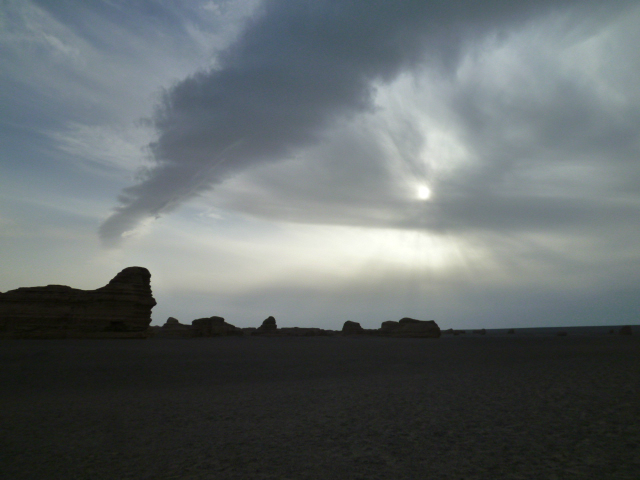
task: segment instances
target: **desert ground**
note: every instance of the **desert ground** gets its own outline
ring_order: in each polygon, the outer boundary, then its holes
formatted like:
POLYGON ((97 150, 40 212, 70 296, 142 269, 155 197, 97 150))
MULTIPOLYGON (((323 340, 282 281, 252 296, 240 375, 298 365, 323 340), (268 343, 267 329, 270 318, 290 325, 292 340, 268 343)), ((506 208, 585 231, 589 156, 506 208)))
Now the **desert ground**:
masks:
POLYGON ((6 340, 0 342, 0 477, 10 479, 543 479, 640 479, 640 336, 598 335, 550 335, 444 336, 438 340, 371 337, 259 337, 127 340, 6 340))

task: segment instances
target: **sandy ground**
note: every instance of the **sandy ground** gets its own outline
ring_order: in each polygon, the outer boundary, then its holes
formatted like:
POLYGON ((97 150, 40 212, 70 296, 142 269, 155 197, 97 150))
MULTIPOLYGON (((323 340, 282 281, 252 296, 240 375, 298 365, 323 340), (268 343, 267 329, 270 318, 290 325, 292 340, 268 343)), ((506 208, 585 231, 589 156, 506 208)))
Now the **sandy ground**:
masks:
POLYGON ((244 338, 121 340, 0 341, 0 478, 12 479, 451 479, 640 479, 640 337, 600 336, 555 337, 475 336, 429 339, 343 338, 244 338))

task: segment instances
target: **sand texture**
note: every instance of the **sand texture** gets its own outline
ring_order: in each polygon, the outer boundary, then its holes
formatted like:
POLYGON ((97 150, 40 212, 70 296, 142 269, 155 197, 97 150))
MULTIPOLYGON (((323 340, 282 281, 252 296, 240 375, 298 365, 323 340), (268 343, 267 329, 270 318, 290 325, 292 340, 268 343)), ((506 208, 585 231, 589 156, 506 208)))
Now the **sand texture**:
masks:
POLYGON ((511 335, 410 339, 359 337, 264 338, 260 337, 132 340, 7 340, 0 342, 0 477, 10 479, 572 479, 640 479, 640 336, 519 337, 511 335))

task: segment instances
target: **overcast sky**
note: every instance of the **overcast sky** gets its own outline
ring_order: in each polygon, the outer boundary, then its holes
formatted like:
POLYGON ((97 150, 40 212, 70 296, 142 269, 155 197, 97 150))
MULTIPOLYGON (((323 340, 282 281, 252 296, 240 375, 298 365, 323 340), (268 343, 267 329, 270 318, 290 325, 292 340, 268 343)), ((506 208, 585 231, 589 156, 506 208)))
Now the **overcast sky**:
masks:
POLYGON ((154 296, 153 324, 163 324, 169 315, 189 324, 195 318, 220 314, 237 327, 257 326, 271 314, 281 326, 314 326, 339 330, 346 319, 370 328, 404 317, 436 320, 442 328, 480 328, 638 324, 640 313, 640 1, 544 0, 367 1, 347 0, 90 1, 0 0, 0 290, 57 283, 90 290, 106 284, 120 269, 137 264, 151 270, 154 296))

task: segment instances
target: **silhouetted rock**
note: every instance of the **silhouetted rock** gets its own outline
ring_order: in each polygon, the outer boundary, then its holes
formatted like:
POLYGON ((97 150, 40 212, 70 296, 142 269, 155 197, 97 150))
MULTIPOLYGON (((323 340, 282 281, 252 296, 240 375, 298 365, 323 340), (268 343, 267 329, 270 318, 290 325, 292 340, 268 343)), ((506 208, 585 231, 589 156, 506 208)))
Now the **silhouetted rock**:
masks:
POLYGON ((385 321, 381 323, 380 333, 383 334, 391 334, 400 330, 400 326, 399 322, 395 321, 385 321))
POLYGON ((275 318, 273 316, 269 316, 268 318, 264 320, 262 324, 256 331, 251 334, 255 335, 270 334, 275 334, 278 330, 275 318))
POLYGON ((565 331, 561 331, 557 333, 557 336, 568 336, 568 333, 565 331))
POLYGON ((150 325, 147 330, 147 335, 148 337, 152 337, 161 336, 162 329, 161 326, 155 325, 150 325))
POLYGON ((474 335, 475 334, 484 335, 486 334, 486 329, 479 329, 477 330, 473 330, 474 335))
POLYGON ((441 333, 440 329, 434 320, 429 320, 426 321, 413 319, 406 317, 397 322, 393 321, 387 321, 383 322, 379 331, 379 335, 405 337, 417 337, 436 338, 440 337, 441 333))
POLYGON ((314 336, 332 336, 337 333, 334 331, 311 327, 289 327, 287 328, 281 328, 277 329, 277 336, 303 336, 307 337, 314 336))
POLYGON ((458 336, 459 335, 462 333, 467 333, 464 331, 451 329, 451 328, 443 331, 442 330, 442 334, 458 336))
POLYGON ((513 329, 509 329, 507 332, 507 334, 515 334, 515 330, 513 329))
POLYGON ((151 310, 156 304, 150 288, 150 272, 144 267, 128 267, 116 275, 106 286, 93 290, 82 290, 60 285, 51 285, 40 287, 25 287, 0 294, 0 337, 9 338, 146 338, 151 320, 151 310))
POLYGON ((154 332, 156 336, 161 337, 190 337, 194 336, 194 330, 191 325, 182 324, 178 320, 173 317, 169 317, 164 325, 160 329, 159 331, 154 332))
POLYGON ((347 320, 344 324, 342 329, 342 333, 346 335, 355 334, 361 334, 365 333, 364 329, 362 327, 359 323, 347 320))
POLYGON ((206 337, 221 336, 244 335, 243 330, 225 322, 224 318, 217 316, 210 317, 193 320, 191 328, 194 337, 206 337))
POLYGON ((624 326, 619 330, 619 334, 622 335, 632 335, 632 330, 631 326, 627 325, 628 326, 624 326))

